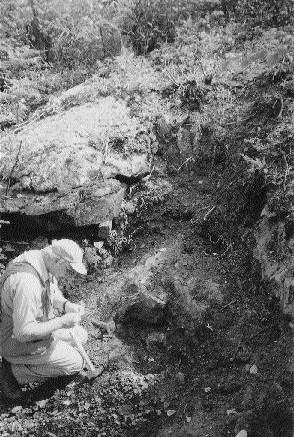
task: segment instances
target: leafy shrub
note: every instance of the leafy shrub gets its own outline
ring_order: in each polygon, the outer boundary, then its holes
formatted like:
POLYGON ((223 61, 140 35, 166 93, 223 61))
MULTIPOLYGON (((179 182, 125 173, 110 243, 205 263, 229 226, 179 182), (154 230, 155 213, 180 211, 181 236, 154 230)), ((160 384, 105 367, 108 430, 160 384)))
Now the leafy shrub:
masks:
POLYGON ((145 55, 158 47, 161 42, 173 42, 176 34, 175 30, 174 15, 173 7, 175 2, 168 0, 137 0, 134 4, 129 16, 125 17, 122 24, 123 33, 127 35, 137 55, 145 55))
POLYGON ((222 0, 222 8, 228 18, 233 18, 250 25, 265 26, 281 26, 293 23, 294 4, 292 0, 262 0, 264 1, 256 0, 222 0))
POLYGON ((120 48, 120 39, 118 30, 113 23, 109 23, 103 16, 103 1, 85 2, 81 0, 66 0, 62 3, 58 0, 41 0, 37 2, 33 0, 28 1, 22 0, 4 0, 2 7, 2 16, 7 17, 1 27, 6 38, 14 38, 15 40, 38 50, 46 62, 58 63, 65 67, 75 68, 79 65, 94 66, 96 61, 117 53, 120 48))
POLYGON ((218 7, 220 3, 218 0, 135 0, 130 3, 129 9, 125 10, 125 14, 122 16, 119 24, 124 35, 126 35, 131 43, 134 50, 137 55, 145 55, 157 48, 163 43, 171 43, 175 41, 177 30, 177 26, 184 20, 204 17, 206 13, 213 13, 218 7))

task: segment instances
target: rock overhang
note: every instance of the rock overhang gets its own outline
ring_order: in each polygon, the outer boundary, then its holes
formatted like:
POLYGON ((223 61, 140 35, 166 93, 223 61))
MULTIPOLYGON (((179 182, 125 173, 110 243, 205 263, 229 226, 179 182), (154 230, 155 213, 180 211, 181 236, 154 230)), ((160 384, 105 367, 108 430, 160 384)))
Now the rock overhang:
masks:
POLYGON ((132 116, 125 102, 107 96, 96 103, 87 103, 31 123, 17 134, 9 134, 3 138, 1 149, 0 175, 4 184, 9 184, 8 196, 2 195, 0 201, 0 211, 7 213, 20 212, 27 215, 40 215, 61 211, 77 226, 85 226, 111 220, 119 214, 125 191, 125 185, 119 181, 120 177, 127 179, 144 177, 150 171, 151 141, 140 119, 132 116))

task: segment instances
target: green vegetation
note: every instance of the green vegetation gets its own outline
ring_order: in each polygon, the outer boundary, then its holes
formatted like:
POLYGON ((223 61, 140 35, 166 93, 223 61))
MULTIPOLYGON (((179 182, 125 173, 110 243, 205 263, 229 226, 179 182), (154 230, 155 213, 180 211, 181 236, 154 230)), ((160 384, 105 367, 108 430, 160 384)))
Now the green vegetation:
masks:
POLYGON ((292 153, 291 144, 293 136, 292 118, 294 89, 293 80, 293 1, 282 0, 258 2, 254 0, 239 1, 197 0, 168 1, 164 0, 76 1, 57 2, 53 0, 31 1, 19 0, 15 2, 5 0, 1 7, 1 32, 3 36, 1 46, 1 128, 5 129, 32 120, 36 109, 44 107, 53 96, 92 77, 88 94, 91 100, 103 95, 114 95, 125 98, 127 94, 133 109, 152 125, 159 116, 167 123, 166 136, 159 134, 159 154, 164 156, 171 171, 189 171, 202 162, 212 172, 223 173, 218 185, 218 193, 222 205, 211 217, 224 222, 222 238, 229 244, 235 229, 231 224, 251 226, 268 201, 268 214, 292 218, 292 153), (103 45, 104 26, 120 33, 127 52, 116 60, 111 57, 103 45), (133 57, 128 54, 130 49, 138 55, 148 55, 147 59, 133 57), (229 216, 229 229, 224 225, 229 216))
MULTIPOLYGON (((221 170, 222 176, 218 186, 222 207, 217 209, 212 217, 218 215, 218 220, 241 224, 245 227, 255 221, 268 201, 268 214, 286 217, 291 221, 293 196, 292 191, 292 151, 291 146, 293 135, 292 119, 294 90, 293 79, 293 1, 281 0, 259 2, 255 0, 238 1, 224 0, 185 0, 177 1, 155 0, 121 0, 117 2, 107 0, 83 2, 79 0, 60 2, 45 0, 39 2, 20 0, 14 2, 6 0, 1 5, 1 60, 1 128, 5 129, 34 119, 34 112, 39 108, 43 108, 53 96, 85 80, 95 74, 90 81, 90 100, 103 95, 114 95, 125 98, 128 92, 132 110, 140 113, 145 120, 154 123, 159 116, 168 119, 166 137, 159 135, 159 153, 165 157, 171 171, 189 171, 202 162, 213 172, 221 170), (105 26, 120 34, 127 51, 115 61, 103 46, 105 26), (131 48, 138 55, 148 55, 147 59, 131 57, 128 53, 131 48)), ((224 229, 223 239, 229 242, 234 228, 224 229)))

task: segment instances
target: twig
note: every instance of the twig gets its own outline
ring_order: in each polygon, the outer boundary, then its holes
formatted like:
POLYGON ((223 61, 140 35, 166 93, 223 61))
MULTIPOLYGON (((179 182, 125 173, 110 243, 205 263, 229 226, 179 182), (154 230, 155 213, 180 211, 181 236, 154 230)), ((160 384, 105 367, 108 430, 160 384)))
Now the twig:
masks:
POLYGON ((261 334, 265 332, 271 328, 272 328, 272 325, 268 325, 270 326, 267 326, 258 331, 257 333, 252 335, 249 339, 250 341, 255 338, 257 337, 261 334))
POLYGON ((24 242, 12 241, 4 240, 0 239, 0 242, 4 243, 13 244, 25 245, 29 245, 29 242, 24 242))
POLYGON ((225 310, 227 308, 237 302, 237 299, 236 299, 232 301, 221 308, 221 311, 225 310))
POLYGON ((283 112, 284 106, 284 102, 282 96, 280 97, 281 107, 281 108, 278 115, 278 118, 281 118, 283 112))
POLYGON ((44 112, 43 110, 37 117, 33 118, 28 121, 26 121, 18 125, 12 132, 14 134, 18 133, 24 128, 28 126, 29 126, 36 121, 40 120, 42 116, 46 114, 45 110, 44 112))
POLYGON ((178 173, 180 169, 187 163, 192 160, 194 159, 191 157, 190 157, 188 158, 178 167, 177 171, 178 173))
POLYGON ((222 124, 226 126, 231 125, 241 123, 249 120, 250 118, 251 117, 247 117, 234 121, 233 121, 226 123, 224 123, 222 124))
POLYGON ((285 162, 286 168, 284 176, 283 186, 283 190, 285 193, 286 189, 286 185, 287 177, 289 176, 290 172, 289 166, 287 161, 285 153, 283 153, 283 158, 285 162))
POLYGON ((102 44, 102 46, 104 57, 106 57, 106 51, 105 46, 103 33, 102 29, 102 25, 99 26, 99 31, 102 44))
POLYGON ((10 186, 10 182, 15 168, 18 162, 18 160, 22 144, 22 141, 20 141, 20 143, 16 158, 13 166, 11 170, 10 174, 8 178, 6 189, 5 195, 7 196, 8 195, 8 191, 10 186))
POLYGON ((175 85, 179 86, 179 84, 176 80, 172 75, 170 71, 168 69, 164 72, 167 73, 169 77, 175 85))
POLYGON ((212 214, 217 207, 217 205, 216 205, 210 209, 204 216, 203 221, 206 221, 208 217, 212 214))

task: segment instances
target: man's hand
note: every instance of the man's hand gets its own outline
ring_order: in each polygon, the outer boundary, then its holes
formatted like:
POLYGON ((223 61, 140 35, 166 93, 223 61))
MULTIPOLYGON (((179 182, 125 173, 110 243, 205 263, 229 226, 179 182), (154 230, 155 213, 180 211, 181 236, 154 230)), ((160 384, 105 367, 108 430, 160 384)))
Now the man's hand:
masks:
POLYGON ((110 336, 112 336, 116 328, 115 322, 114 321, 108 322, 104 322, 97 320, 92 320, 92 323, 100 329, 102 334, 106 334, 105 333, 110 336))
POLYGON ((82 301, 78 304, 67 301, 65 307, 66 314, 67 313, 77 313, 81 315, 82 317, 85 313, 85 306, 83 301, 82 301))
POLYGON ((74 312, 70 312, 60 317, 60 319, 62 323, 62 328, 71 328, 75 326, 80 324, 81 320, 81 316, 80 313, 74 312))

